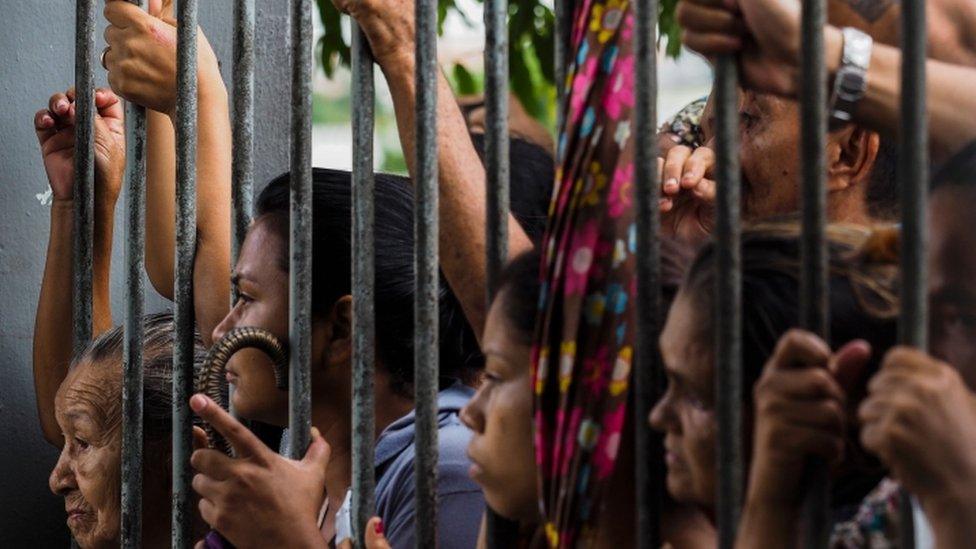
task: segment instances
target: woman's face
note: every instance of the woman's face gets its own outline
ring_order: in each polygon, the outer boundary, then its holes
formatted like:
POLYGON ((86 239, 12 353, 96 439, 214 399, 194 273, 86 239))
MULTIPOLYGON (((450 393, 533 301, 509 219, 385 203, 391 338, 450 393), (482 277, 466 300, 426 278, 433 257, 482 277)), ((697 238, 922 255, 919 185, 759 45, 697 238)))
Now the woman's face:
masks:
POLYGON ((65 498, 68 526, 81 548, 117 547, 119 542, 120 513, 121 400, 118 379, 111 379, 113 370, 106 368, 96 368, 87 362, 81 362, 71 370, 56 395, 55 406, 56 419, 64 435, 64 446, 49 479, 51 491, 65 498), (115 391, 105 389, 115 387, 115 391))
POLYGON ((485 378, 477 393, 461 412, 461 420, 474 433, 467 450, 472 463, 469 474, 483 489, 486 501, 493 510, 503 516, 515 520, 534 521, 538 518, 537 496, 537 482, 532 431, 532 397, 530 367, 530 347, 519 342, 512 332, 503 309, 504 291, 494 302, 487 317, 483 340, 483 350, 486 357, 485 378))
POLYGON ((670 493, 679 502, 696 504, 711 508, 714 504, 717 423, 713 403, 713 357, 706 340, 701 337, 700 309, 689 296, 682 292, 677 297, 670 310, 666 324, 660 339, 660 348, 668 381, 667 391, 654 407, 649 418, 651 426, 665 435, 667 474, 667 486, 670 493))
MULTIPOLYGON (((258 327, 268 330, 282 342, 286 342, 288 334, 288 318, 289 280, 288 273, 280 267, 280 258, 284 256, 285 245, 268 221, 260 219, 250 229, 242 246, 232 281, 240 296, 229 313, 213 332, 214 342, 235 327, 258 327)), ((272 362, 261 350, 245 349, 234 354, 227 365, 227 380, 234 388, 232 402, 235 409, 243 417, 282 426, 287 424, 288 394, 276 387, 272 362)))

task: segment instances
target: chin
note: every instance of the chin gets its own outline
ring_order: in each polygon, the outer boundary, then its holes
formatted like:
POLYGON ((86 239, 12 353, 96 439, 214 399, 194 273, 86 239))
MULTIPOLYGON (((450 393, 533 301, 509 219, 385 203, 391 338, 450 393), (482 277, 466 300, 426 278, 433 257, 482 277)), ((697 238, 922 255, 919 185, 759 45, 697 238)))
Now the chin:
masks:
POLYGON ((512 492, 489 490, 484 490, 485 501, 487 506, 498 515, 509 520, 523 522, 538 522, 538 517, 537 503, 534 498, 530 498, 524 501, 519 501, 512 492))
POLYGON ((281 415, 275 407, 275 403, 249 398, 247 397, 247 393, 238 389, 234 391, 231 402, 235 411, 241 418, 258 421, 271 425, 275 425, 281 427, 287 427, 287 400, 284 412, 284 421, 282 421, 281 415))
POLYGON ((672 474, 668 474, 666 483, 668 492, 675 501, 681 503, 695 503, 697 499, 694 491, 691 487, 689 482, 685 479, 677 478, 672 474))

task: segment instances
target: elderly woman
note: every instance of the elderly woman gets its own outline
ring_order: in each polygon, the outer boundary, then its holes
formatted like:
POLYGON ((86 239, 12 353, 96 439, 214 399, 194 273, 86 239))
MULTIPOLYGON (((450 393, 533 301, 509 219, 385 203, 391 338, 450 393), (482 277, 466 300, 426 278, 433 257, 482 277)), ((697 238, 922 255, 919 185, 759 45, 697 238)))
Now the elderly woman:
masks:
MULTIPOLYGON (((34 121, 53 198, 48 255, 36 319, 34 346, 35 385, 42 429, 47 440, 62 450, 49 479, 52 492, 65 498, 68 526, 80 547, 118 547, 121 527, 120 482, 122 447, 122 373, 124 332, 120 326, 105 331, 112 323, 108 292, 112 231, 112 216, 123 174, 125 150, 121 103, 111 91, 102 89, 96 91, 95 156, 96 198, 94 273, 94 330, 104 332, 74 359, 64 320, 71 317, 71 268, 74 130, 75 107, 73 90, 52 95, 47 108, 37 112, 34 121)), ((161 314, 144 318, 143 363, 144 441, 145 445, 142 547, 169 546, 171 403, 173 336, 171 315, 161 314)), ((198 340, 194 359, 201 362, 205 353, 198 340)), ((201 530, 202 522, 194 516, 196 530, 201 530)))

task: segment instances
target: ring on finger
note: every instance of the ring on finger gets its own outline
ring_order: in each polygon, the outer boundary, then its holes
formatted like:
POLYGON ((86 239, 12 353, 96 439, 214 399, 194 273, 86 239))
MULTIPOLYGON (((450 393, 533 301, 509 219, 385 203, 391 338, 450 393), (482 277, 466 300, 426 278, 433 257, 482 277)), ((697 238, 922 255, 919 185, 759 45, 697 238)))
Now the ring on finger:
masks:
POLYGON ((100 63, 102 67, 106 70, 108 70, 108 68, 106 64, 106 56, 109 51, 111 48, 111 46, 107 46, 101 53, 100 58, 100 63))

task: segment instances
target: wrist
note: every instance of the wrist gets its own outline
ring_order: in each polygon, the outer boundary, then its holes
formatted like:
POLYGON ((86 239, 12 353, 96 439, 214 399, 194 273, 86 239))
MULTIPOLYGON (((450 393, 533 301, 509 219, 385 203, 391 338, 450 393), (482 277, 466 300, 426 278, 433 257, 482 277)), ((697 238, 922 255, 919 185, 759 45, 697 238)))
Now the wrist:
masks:
POLYGON ((825 61, 828 79, 831 86, 832 86, 833 79, 842 64, 844 40, 842 32, 839 28, 832 26, 828 26, 824 30, 825 61))
POLYGON ((73 197, 59 198, 54 196, 51 205, 52 214, 57 213, 62 213, 73 214, 74 204, 73 197))
POLYGON ((408 75, 412 79, 414 75, 416 65, 415 48, 413 41, 412 43, 398 45, 387 48, 380 48, 374 49, 374 58, 387 78, 398 75, 408 75))

